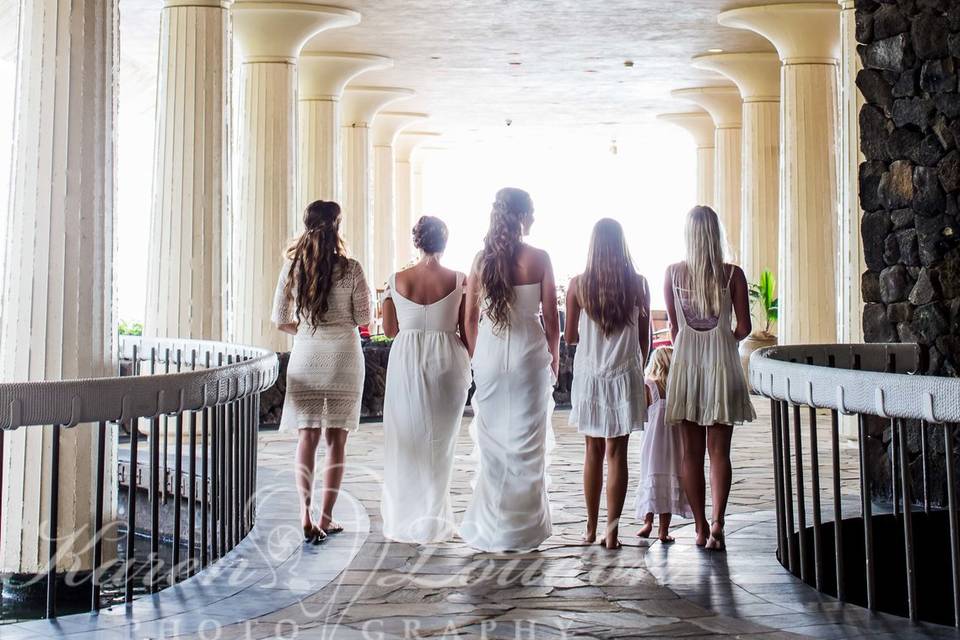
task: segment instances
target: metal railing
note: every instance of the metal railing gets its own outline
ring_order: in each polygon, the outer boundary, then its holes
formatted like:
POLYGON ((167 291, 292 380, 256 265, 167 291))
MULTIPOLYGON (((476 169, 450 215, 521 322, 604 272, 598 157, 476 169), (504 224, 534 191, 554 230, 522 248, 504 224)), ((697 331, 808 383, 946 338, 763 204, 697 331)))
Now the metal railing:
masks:
POLYGON ((750 382, 755 391, 770 399, 778 558, 783 566, 817 590, 867 607, 919 619, 948 622, 960 628, 960 536, 954 453, 955 424, 960 422, 960 379, 915 374, 923 368, 924 353, 918 345, 893 344, 770 347, 754 353, 750 362, 750 382), (849 494, 844 505, 842 459, 853 447, 840 437, 843 415, 855 416, 857 431, 855 467, 859 470, 859 496, 849 494), (932 498, 932 487, 946 485, 946 505, 937 505, 932 498), (931 562, 929 556, 942 546, 950 561, 931 562), (821 454, 829 438, 829 460, 821 467, 821 454), (942 454, 943 475, 932 470, 942 454))
MULTIPOLYGON (((93 477, 93 569, 90 573, 90 610, 101 608, 104 514, 107 448, 122 430, 128 434, 130 460, 125 519, 125 538, 121 546, 124 602, 134 599, 136 532, 149 530, 149 592, 158 590, 162 580, 172 585, 214 561, 234 547, 252 528, 256 515, 256 465, 259 394, 276 381, 278 366, 275 352, 221 342, 121 337, 119 344, 119 376, 111 378, 0 384, 0 460, 2 456, 6 430, 52 426, 51 455, 48 473, 50 489, 45 506, 47 561, 45 617, 57 615, 58 540, 69 532, 59 531, 61 431, 86 423, 94 424, 95 446, 93 477), (173 557, 168 574, 160 577, 157 566, 160 537, 160 504, 166 499, 168 428, 172 424, 173 441, 172 499, 173 507, 172 548, 173 557), (147 527, 137 520, 138 484, 136 480, 143 427, 146 432, 149 519, 147 527), (182 538, 184 507, 186 511, 186 540, 182 538), (180 557, 185 541, 187 558, 180 557), (185 470, 183 447, 187 448, 185 470)), ((5 489, 0 476, 0 493, 5 489)))

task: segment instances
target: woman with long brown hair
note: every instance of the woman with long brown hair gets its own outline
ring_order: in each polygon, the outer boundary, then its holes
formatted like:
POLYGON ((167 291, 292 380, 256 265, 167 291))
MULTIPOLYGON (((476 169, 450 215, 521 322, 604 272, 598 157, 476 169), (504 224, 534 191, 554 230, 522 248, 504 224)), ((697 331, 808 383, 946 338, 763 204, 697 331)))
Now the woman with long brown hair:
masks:
POLYGON ((462 538, 472 547, 485 551, 533 550, 552 533, 546 486, 546 449, 553 408, 552 392, 559 359, 559 320, 553 271, 549 255, 523 242, 533 222, 533 204, 527 191, 509 188, 497 192, 483 249, 477 257, 468 279, 465 314, 467 341, 472 361, 476 390, 473 401, 476 418, 473 426, 480 459, 471 500, 460 530, 462 538))
POLYGON ((305 230, 289 249, 277 284, 272 320, 280 330, 295 336, 286 374, 286 392, 280 426, 281 430, 299 429, 297 453, 297 483, 300 495, 301 515, 305 541, 317 544, 329 534, 341 532, 343 528, 331 519, 343 475, 344 451, 348 432, 358 428, 365 366, 357 327, 370 322, 371 310, 369 289, 359 262, 347 257, 340 234, 341 211, 338 203, 318 200, 307 206, 304 215, 305 230), (316 453, 323 433, 326 443, 326 457, 323 481, 324 491, 319 522, 314 523, 311 513, 312 494, 316 453))
POLYGON ((642 429, 646 416, 643 370, 650 345, 650 297, 646 279, 635 271, 621 225, 614 220, 606 218, 597 222, 592 232, 585 271, 570 281, 566 301, 565 339, 568 345, 578 344, 574 362, 570 421, 585 438, 585 457, 583 475, 587 520, 583 541, 591 545, 596 539, 603 480, 603 461, 607 459, 607 523, 603 544, 609 549, 619 549, 618 527, 627 491, 628 478, 627 447, 631 432, 642 429))
POLYGON ((686 260, 669 267, 665 278, 664 292, 674 345, 673 360, 667 382, 665 422, 682 429, 683 441, 682 483, 696 523, 696 545, 716 550, 724 550, 724 517, 732 479, 730 448, 734 425, 754 420, 755 416, 738 352, 738 342, 751 333, 751 320, 746 279, 740 267, 724 262, 723 233, 717 214, 710 207, 696 206, 688 213, 685 230, 686 260), (705 511, 705 454, 708 450, 711 464, 712 523, 708 524, 705 511))

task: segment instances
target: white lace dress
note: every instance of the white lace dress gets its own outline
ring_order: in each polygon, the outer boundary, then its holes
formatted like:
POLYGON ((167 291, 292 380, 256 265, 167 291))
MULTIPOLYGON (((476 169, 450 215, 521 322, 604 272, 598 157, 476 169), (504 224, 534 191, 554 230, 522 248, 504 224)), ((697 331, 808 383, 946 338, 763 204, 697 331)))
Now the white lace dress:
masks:
MULTIPOLYGON (((371 315, 370 293, 360 264, 351 258, 330 290, 328 310, 322 323, 314 327, 302 321, 298 327, 286 372, 286 391, 280 426, 280 430, 295 430, 299 428, 340 428, 355 430, 359 427, 360 405, 364 380, 365 365, 357 326, 369 324, 371 315)), ((281 270, 275 296, 272 320, 277 325, 297 322, 293 299, 283 294, 291 265, 288 259, 281 270)))
POLYGON ((395 274, 389 278, 385 296, 392 299, 397 311, 399 332, 391 347, 386 379, 383 426, 385 447, 383 487, 381 505, 384 537, 399 542, 422 544, 445 541, 456 532, 449 491, 455 449, 471 380, 469 356, 457 333, 463 290, 463 274, 458 274, 456 287, 448 296, 432 304, 420 305, 406 298, 396 291, 395 274))

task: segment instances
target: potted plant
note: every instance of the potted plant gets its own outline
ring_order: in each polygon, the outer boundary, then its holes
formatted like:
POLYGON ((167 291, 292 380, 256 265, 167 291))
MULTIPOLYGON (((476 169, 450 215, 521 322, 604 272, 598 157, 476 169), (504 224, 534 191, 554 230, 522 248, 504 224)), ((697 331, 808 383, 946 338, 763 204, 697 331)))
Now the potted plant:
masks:
POLYGON ((777 345, 777 337, 772 332, 772 327, 778 320, 778 301, 775 296, 776 282, 775 278, 771 271, 765 269, 761 274, 759 282, 748 285, 749 294, 754 313, 754 318, 763 323, 763 328, 754 331, 740 343, 739 350, 743 369, 749 380, 749 360, 752 353, 760 348, 777 345))

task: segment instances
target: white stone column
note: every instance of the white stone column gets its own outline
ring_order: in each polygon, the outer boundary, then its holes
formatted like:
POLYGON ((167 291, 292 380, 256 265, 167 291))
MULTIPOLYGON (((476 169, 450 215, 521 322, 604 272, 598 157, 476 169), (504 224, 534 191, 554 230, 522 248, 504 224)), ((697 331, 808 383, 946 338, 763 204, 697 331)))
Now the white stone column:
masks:
POLYGON ((350 10, 305 2, 257 2, 242 0, 233 5, 234 33, 240 46, 241 58, 241 98, 238 129, 238 177, 234 240, 234 294, 232 335, 235 341, 280 351, 287 351, 288 339, 270 323, 273 294, 284 253, 295 228, 293 221, 303 211, 296 192, 297 164, 297 85, 296 62, 304 43, 322 30, 353 25, 359 21, 359 14, 350 10))
POLYGON ((837 182, 838 114, 839 7, 834 1, 754 6, 720 13, 719 24, 755 31, 774 43, 781 60, 781 195, 779 293, 779 336, 781 344, 832 343, 837 340, 837 221, 839 208, 837 182))
POLYGON ((862 214, 859 201, 859 189, 858 168, 864 158, 859 145, 859 112, 864 103, 864 99, 856 84, 856 77, 862 66, 857 50, 855 4, 852 0, 841 0, 840 26, 841 48, 840 71, 840 137, 839 188, 840 194, 839 239, 839 279, 838 340, 844 343, 863 343, 861 276, 867 269, 864 256, 860 225, 862 214))
MULTIPOLYGON (((23 0, 20 4, 18 64, 10 207, 5 217, 5 267, 0 312, 0 379, 6 382, 72 379, 113 375, 116 346, 116 320, 114 298, 115 100, 118 14, 116 0, 23 0)), ((27 427, 5 434, 2 518, 2 571, 27 573, 45 572, 52 435, 52 427, 27 427)), ((59 569, 91 569, 96 440, 91 424, 62 429, 60 444, 59 569)), ((105 523, 115 515, 116 466, 110 444, 105 472, 105 523)))
POLYGON ((724 53, 699 56, 693 59, 693 66, 721 73, 733 81, 738 87, 742 100, 742 162, 740 261, 749 282, 758 282, 762 271, 769 270, 776 275, 778 266, 779 182, 779 156, 780 62, 776 53, 724 53))
POLYGON ((412 157, 417 147, 429 141, 438 139, 441 134, 433 132, 412 131, 400 133, 394 146, 395 164, 395 190, 396 196, 395 209, 396 215, 395 230, 395 259, 393 269, 398 270, 411 263, 415 258, 416 252, 412 242, 412 228, 415 222, 413 215, 413 178, 412 157))
POLYGON ((374 190, 374 223, 372 228, 374 251, 372 282, 375 287, 382 288, 393 271, 396 258, 396 236, 397 232, 395 170, 395 145, 397 137, 403 129, 420 120, 426 119, 428 114, 400 112, 382 112, 375 117, 373 126, 374 190))
POLYGON ((221 340, 225 323, 227 272, 225 268, 224 221, 229 219, 230 181, 230 59, 232 48, 227 0, 166 0, 161 14, 160 55, 158 79, 153 194, 149 239, 146 306, 144 328, 146 335, 221 340))
MULTIPOLYGON (((300 128, 299 149, 299 201, 303 206, 317 199, 340 201, 342 197, 341 134, 339 102, 346 84, 364 72, 392 67, 393 63, 389 58, 369 54, 313 51, 303 51, 299 61, 299 124, 300 128)), ((298 230, 303 220, 297 219, 298 230)))
POLYGON ((724 227, 731 259, 739 261, 742 147, 741 142, 741 100, 738 90, 732 86, 709 86, 675 90, 671 95, 691 101, 703 108, 710 114, 715 126, 715 188, 714 207, 724 227))
POLYGON ((341 203, 343 214, 342 230, 350 255, 360 262, 370 282, 373 283, 373 217, 374 213, 373 178, 373 157, 371 127, 376 115, 390 103, 415 95, 412 90, 388 87, 348 86, 342 100, 343 154, 342 162, 344 190, 341 203))
POLYGON ((681 127, 691 134, 696 146, 697 174, 697 192, 696 201, 698 205, 714 206, 715 186, 715 128, 712 117, 704 111, 686 112, 662 114, 656 117, 660 120, 681 127))

